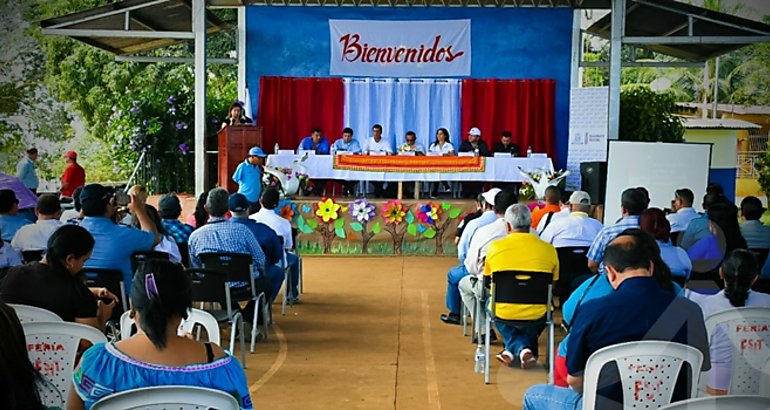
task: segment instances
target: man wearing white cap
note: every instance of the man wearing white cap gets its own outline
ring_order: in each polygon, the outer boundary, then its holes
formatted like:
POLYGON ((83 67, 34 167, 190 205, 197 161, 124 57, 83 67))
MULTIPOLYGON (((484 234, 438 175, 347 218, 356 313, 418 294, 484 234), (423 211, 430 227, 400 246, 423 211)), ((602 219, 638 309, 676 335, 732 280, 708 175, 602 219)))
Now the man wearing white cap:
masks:
POLYGON ((464 229, 457 247, 458 253, 459 264, 448 271, 447 276, 447 282, 446 305, 450 313, 441 315, 441 320, 449 324, 460 324, 461 297, 458 286, 460 281, 463 277, 467 276, 468 272, 464 263, 470 246, 471 240, 478 229, 494 222, 497 218, 494 211, 495 199, 496 195, 502 191, 498 188, 493 188, 482 194, 485 202, 484 211, 481 216, 469 222, 464 229))
POLYGON ((249 202, 251 213, 258 211, 260 207, 259 202, 262 190, 262 165, 263 160, 266 156, 265 152, 258 146, 254 146, 249 150, 248 155, 244 161, 238 165, 232 177, 233 181, 237 183, 239 187, 237 192, 243 194, 249 202))
MULTIPOLYGON (((487 145, 485 141, 481 140, 481 133, 480 129, 476 127, 472 127, 468 132, 468 138, 460 144, 458 152, 473 152, 479 156, 487 157, 491 156, 487 145)), ((471 198, 476 196, 483 188, 481 182, 464 182, 461 184, 462 188, 462 194, 464 198, 471 198)))

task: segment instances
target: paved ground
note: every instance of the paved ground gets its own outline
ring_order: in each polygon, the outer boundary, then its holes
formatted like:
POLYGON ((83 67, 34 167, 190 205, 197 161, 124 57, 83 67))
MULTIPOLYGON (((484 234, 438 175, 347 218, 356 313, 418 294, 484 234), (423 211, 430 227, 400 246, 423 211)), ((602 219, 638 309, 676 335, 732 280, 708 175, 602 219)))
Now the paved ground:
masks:
MULTIPOLYGON (((447 269, 457 262, 452 257, 304 257, 305 289, 301 304, 289 309, 286 316, 280 316, 280 305, 275 305, 275 322, 268 341, 257 344, 257 352, 247 358, 247 375, 255 408, 288 409, 464 409, 473 408, 500 409, 520 408, 524 391, 532 384, 546 382, 546 373, 541 367, 527 371, 502 367, 492 358, 492 384, 484 385, 483 376, 473 372, 475 347, 457 326, 444 325, 438 318, 443 311, 447 269)), ((546 335, 545 331, 540 340, 542 352, 546 335)), ((492 346, 494 353, 501 349, 500 344, 492 346)), ((557 329, 557 340, 562 337, 557 329)))

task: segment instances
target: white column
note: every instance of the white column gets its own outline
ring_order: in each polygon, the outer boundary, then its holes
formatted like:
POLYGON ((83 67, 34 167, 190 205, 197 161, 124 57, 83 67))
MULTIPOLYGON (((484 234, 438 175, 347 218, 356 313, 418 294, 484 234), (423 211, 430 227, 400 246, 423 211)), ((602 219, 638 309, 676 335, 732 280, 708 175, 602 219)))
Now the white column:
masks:
MULTIPOLYGON (((246 6, 240 6, 238 9, 237 44, 237 58, 238 62, 237 77, 237 92, 238 98, 242 99, 246 98, 246 29, 246 6)), ((252 113, 246 113, 246 115, 251 116, 254 114, 252 113)))
POLYGON ((206 184, 208 177, 206 154, 206 81, 206 7, 205 0, 192 0, 192 25, 195 38, 194 42, 195 62, 194 66, 195 80, 195 117, 194 140, 195 175, 195 193, 197 197, 207 189, 206 184))
POLYGON ((582 86, 582 80, 581 69, 579 65, 582 58, 582 46, 581 23, 581 10, 573 10, 572 44, 571 63, 570 84, 570 88, 577 88, 582 86))
POLYGON ((608 118, 608 139, 616 141, 619 137, 620 87, 621 83, 621 60, 622 38, 625 33, 625 22, 626 0, 613 0, 612 4, 611 19, 611 38, 610 61, 609 103, 608 118))

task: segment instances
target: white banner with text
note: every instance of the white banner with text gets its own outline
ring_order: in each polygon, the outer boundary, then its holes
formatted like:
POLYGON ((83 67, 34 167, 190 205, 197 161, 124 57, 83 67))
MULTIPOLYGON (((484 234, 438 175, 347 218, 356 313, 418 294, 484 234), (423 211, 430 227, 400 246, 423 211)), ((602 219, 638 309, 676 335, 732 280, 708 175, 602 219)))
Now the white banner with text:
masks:
POLYGON ((458 20, 394 21, 358 20, 329 20, 331 53, 330 75, 378 77, 444 77, 467 76, 471 75, 471 23, 469 19, 458 20))

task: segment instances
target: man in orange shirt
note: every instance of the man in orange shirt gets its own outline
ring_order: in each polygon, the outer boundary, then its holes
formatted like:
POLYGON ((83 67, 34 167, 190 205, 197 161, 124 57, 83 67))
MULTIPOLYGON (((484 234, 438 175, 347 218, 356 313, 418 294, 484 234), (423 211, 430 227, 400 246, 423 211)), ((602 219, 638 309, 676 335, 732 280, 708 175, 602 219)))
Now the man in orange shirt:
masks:
POLYGON ((532 228, 537 229, 538 225, 543 217, 549 214, 553 217, 552 215, 561 211, 560 203, 561 199, 561 192, 559 188, 555 186, 550 186, 546 188, 544 195, 545 207, 533 210, 532 215, 532 228))
POLYGON ((78 188, 85 185, 85 171, 77 162, 77 154, 75 151, 71 150, 64 155, 68 164, 63 173, 61 180, 62 184, 60 190, 61 196, 66 197, 72 197, 74 191, 78 188))

